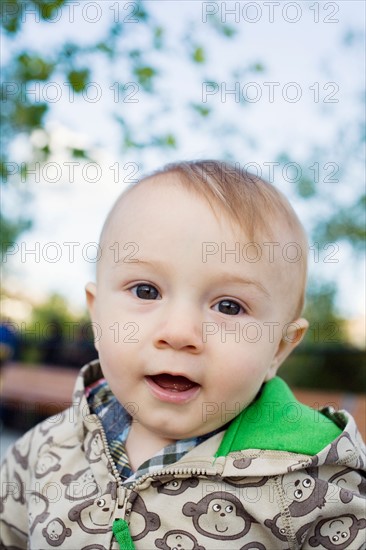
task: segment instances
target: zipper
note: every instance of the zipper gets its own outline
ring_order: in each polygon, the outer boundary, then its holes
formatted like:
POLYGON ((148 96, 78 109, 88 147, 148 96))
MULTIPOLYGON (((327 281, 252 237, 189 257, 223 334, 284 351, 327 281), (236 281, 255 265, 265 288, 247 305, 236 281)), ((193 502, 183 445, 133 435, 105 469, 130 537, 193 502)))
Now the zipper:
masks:
POLYGON ((118 487, 123 487, 123 483, 117 468, 112 457, 108 444, 108 443, 104 429, 102 423, 97 415, 93 415, 96 417, 97 423, 100 429, 101 437, 105 452, 106 455, 109 462, 111 466, 112 471, 118 485, 118 487))
MULTIPOLYGON (((200 468, 192 468, 186 467, 184 468, 166 468, 152 472, 148 472, 139 477, 134 483, 127 488, 133 490, 147 479, 150 477, 157 477, 165 475, 215 475, 219 473, 216 467, 200 468)), ((108 443, 102 423, 96 414, 97 423, 100 429, 101 437, 104 446, 105 452, 112 469, 115 478, 119 487, 125 488, 118 470, 115 464, 109 449, 108 443)))
MULTIPOLYGON (((137 479, 133 484, 128 487, 124 486, 120 475, 112 457, 104 429, 102 423, 99 418, 95 414, 100 431, 101 437, 105 452, 118 486, 117 494, 117 499, 123 507, 122 501, 126 498, 126 490, 132 491, 150 477, 157 477, 165 475, 215 475, 219 472, 216 467, 198 468, 192 468, 188 467, 180 468, 167 468, 144 474, 137 479), (123 492, 123 497, 121 497, 121 492, 123 492)), ((122 550, 136 550, 129 529, 129 521, 117 517, 114 521, 112 531, 122 550)), ((130 515, 130 508, 126 508, 125 513, 127 517, 130 515)), ((126 503, 128 505, 128 498, 126 503)))
POLYGON ((137 486, 141 484, 150 477, 157 477, 165 475, 216 475, 218 472, 216 468, 192 468, 187 467, 183 468, 167 468, 144 474, 135 481, 130 487, 131 490, 134 490, 137 486))
POLYGON ((160 476, 171 475, 204 475, 211 476, 219 474, 217 467, 197 468, 193 467, 171 468, 165 468, 152 472, 148 472, 139 477, 137 480, 128 486, 124 485, 118 470, 115 464, 111 454, 106 436, 102 423, 97 415, 96 416, 97 423, 100 429, 101 437, 106 455, 119 488, 124 490, 127 489, 131 491, 136 489, 140 485, 147 479, 151 477, 155 478, 160 476))

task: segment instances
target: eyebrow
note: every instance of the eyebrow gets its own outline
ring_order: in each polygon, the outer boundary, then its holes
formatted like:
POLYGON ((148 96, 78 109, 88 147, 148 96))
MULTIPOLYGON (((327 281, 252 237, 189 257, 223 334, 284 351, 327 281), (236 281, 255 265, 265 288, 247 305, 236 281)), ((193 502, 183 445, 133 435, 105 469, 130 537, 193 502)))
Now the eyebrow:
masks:
POLYGON ((221 273, 217 278, 217 282, 232 283, 238 283, 242 285, 249 286, 253 286, 262 293, 268 298, 270 298, 270 295, 266 288, 259 282, 246 279, 240 276, 233 275, 232 273, 221 273))
MULTIPOLYGON (((247 279, 238 275, 235 275, 231 272, 222 272, 217 276, 213 276, 212 279, 214 283, 238 283, 247 286, 253 286, 262 293, 268 298, 270 298, 270 295, 268 291, 260 282, 247 279)), ((151 267, 155 267, 166 268, 166 264, 162 261, 158 259, 151 261, 144 259, 138 259, 138 261, 132 262, 133 261, 125 262, 121 260, 115 263, 118 265, 124 264, 127 265, 131 264, 134 266, 140 264, 147 265, 151 267)))

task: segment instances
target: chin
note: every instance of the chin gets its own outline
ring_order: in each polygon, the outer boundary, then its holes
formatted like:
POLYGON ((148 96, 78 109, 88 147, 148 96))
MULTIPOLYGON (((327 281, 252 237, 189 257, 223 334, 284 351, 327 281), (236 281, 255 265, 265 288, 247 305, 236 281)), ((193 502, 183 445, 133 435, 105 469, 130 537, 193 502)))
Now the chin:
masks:
POLYGON ((198 437, 207 433, 214 430, 216 428, 210 428, 206 429, 202 428, 204 429, 199 429, 187 431, 178 430, 180 431, 173 430, 165 433, 162 436, 168 439, 177 440, 189 439, 194 437, 198 437))
POLYGON ((186 439, 198 436, 197 431, 188 431, 173 429, 169 430, 164 430, 164 432, 157 431, 156 433, 161 437, 166 439, 177 440, 186 439))

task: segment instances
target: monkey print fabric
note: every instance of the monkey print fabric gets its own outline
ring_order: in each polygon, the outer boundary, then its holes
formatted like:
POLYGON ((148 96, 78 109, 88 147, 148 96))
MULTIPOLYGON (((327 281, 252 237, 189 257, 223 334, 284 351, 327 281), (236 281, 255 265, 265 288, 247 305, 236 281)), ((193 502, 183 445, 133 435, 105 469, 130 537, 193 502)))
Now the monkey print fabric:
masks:
POLYGON ((121 518, 128 526, 130 539, 136 550, 285 550, 300 549, 355 550, 366 549, 366 458, 365 447, 350 414, 336 412, 338 425, 343 417, 342 434, 314 456, 290 452, 253 449, 231 452, 225 456, 214 457, 223 437, 221 432, 196 447, 168 469, 146 474, 131 485, 120 480, 104 443, 103 429, 98 418, 90 413, 83 390, 100 374, 99 367, 92 363, 82 369, 73 398, 78 405, 36 426, 9 450, 1 470, 0 527, 0 548, 4 550, 31 549, 116 550, 120 547, 112 532, 114 520, 121 518))

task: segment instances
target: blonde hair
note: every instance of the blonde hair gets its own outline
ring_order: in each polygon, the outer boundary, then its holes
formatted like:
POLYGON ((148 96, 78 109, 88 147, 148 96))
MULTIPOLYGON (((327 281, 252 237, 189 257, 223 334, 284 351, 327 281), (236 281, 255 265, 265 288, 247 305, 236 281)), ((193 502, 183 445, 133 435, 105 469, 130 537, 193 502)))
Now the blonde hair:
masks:
POLYGON ((303 308, 307 273, 307 238, 303 227, 297 215, 286 197, 273 185, 265 180, 242 169, 238 163, 232 163, 209 159, 205 160, 186 161, 170 163, 149 174, 128 188, 122 193, 112 209, 103 227, 101 241, 111 218, 123 198, 136 187, 148 180, 171 174, 176 174, 181 184, 190 191, 206 199, 215 213, 215 207, 219 206, 227 215, 230 220, 234 220, 252 242, 258 234, 273 239, 273 231, 274 221, 287 224, 290 231, 300 242, 302 252, 299 264, 301 272, 300 280, 301 290, 299 299, 295 311, 295 319, 299 316, 303 308))

